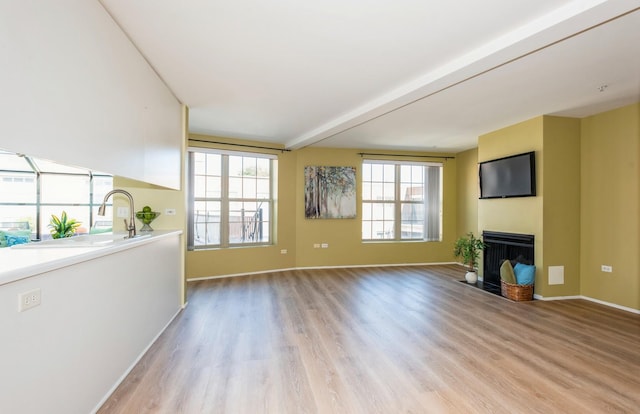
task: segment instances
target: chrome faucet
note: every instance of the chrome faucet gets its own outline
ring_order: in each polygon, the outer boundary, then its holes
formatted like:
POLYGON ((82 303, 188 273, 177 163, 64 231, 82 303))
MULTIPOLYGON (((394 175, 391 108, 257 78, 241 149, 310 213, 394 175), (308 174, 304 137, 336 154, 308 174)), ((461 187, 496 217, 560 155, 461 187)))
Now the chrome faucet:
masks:
POLYGON ((114 189, 106 194, 103 201, 98 210, 98 215, 103 216, 105 215, 106 202, 110 196, 116 193, 122 194, 128 197, 129 201, 130 216, 129 223, 124 219, 125 226, 128 231, 128 238, 132 238, 136 236, 135 215, 133 198, 131 194, 124 190, 118 189, 114 189))

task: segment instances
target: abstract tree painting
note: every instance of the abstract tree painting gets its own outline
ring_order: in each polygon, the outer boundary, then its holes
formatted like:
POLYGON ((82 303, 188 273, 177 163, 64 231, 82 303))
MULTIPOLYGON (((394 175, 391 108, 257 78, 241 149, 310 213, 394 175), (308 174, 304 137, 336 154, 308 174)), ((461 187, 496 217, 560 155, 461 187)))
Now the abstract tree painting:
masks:
POLYGON ((305 175, 305 218, 335 219, 338 218, 356 218, 356 178, 355 167, 310 166, 306 166, 304 171, 305 175))

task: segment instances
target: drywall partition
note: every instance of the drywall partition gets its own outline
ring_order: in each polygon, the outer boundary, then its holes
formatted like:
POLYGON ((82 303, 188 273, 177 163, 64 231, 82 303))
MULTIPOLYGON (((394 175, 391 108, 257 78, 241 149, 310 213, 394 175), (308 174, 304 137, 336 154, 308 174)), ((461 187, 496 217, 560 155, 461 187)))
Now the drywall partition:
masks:
POLYGON ((456 202, 457 208, 456 230, 457 237, 462 236, 470 232, 477 234, 478 228, 478 200, 479 196, 478 173, 478 149, 475 148, 456 154, 457 173, 456 190, 457 191, 456 202))
POLYGON ((180 103, 98 1, 74 0, 40 1, 0 1, 0 54, 3 58, 0 82, 0 148, 122 176, 171 188, 180 188, 182 124, 180 103))
POLYGON ((581 294, 596 299, 634 309, 640 310, 640 231, 640 103, 631 105, 585 118, 581 120, 582 135, 581 150, 581 237, 580 276, 581 294), (611 266, 611 272, 603 272, 602 265, 611 266))

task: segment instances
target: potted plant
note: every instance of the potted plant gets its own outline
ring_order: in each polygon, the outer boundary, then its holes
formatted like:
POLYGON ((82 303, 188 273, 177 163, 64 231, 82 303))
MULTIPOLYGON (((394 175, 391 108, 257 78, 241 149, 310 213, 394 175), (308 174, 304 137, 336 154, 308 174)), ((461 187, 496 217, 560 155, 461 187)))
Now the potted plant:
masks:
POLYGON ((485 244, 481 240, 476 238, 472 232, 468 232, 467 236, 458 238, 455 243, 454 248, 454 253, 455 257, 461 258, 464 265, 468 267, 468 270, 465 276, 466 281, 469 283, 477 283, 477 275, 476 271, 480 252, 485 248, 485 244))
POLYGON ((51 229, 50 231, 53 239, 56 239, 68 237, 72 237, 76 233, 76 229, 81 226, 81 222, 79 222, 74 219, 68 219, 67 214, 64 210, 59 218, 55 215, 51 215, 50 224, 47 226, 51 229))

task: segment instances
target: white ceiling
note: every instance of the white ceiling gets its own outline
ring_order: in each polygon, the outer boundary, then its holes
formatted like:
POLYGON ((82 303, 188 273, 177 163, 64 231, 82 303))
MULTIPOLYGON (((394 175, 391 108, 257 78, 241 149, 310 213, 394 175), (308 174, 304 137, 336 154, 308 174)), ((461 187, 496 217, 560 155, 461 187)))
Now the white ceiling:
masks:
POLYGON ((640 100, 640 0, 467 0, 445 1, 403 0, 273 0, 269 1, 249 0, 100 0, 179 99, 190 108, 190 132, 282 144, 291 149, 312 146, 456 152, 477 146, 477 136, 542 114, 583 117, 640 100))

